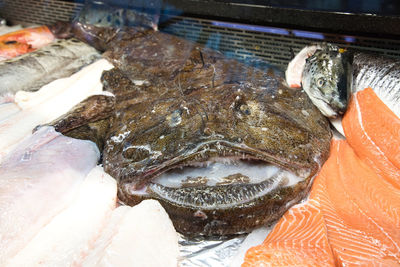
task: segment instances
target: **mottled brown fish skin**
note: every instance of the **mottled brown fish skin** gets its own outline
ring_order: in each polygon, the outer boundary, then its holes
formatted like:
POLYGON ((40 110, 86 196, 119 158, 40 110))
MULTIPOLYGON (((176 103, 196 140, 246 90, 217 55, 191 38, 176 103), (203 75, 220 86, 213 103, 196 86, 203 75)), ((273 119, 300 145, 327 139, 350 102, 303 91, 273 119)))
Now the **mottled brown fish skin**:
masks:
POLYGON ((103 55, 117 67, 102 75, 103 88, 116 96, 115 113, 110 120, 110 127, 106 135, 103 153, 103 164, 106 171, 118 180, 119 188, 118 197, 124 204, 135 205, 144 198, 131 191, 147 187, 148 197, 158 199, 170 215, 178 231, 190 235, 226 235, 247 232, 262 224, 268 224, 279 218, 289 207, 297 202, 307 194, 312 179, 328 156, 331 134, 328 122, 311 102, 304 92, 286 87, 282 78, 271 71, 265 72, 225 57, 220 53, 191 42, 164 33, 151 31, 109 31, 87 27, 79 33, 82 39, 106 51, 103 55), (228 198, 236 198, 234 189, 244 189, 235 185, 222 185, 214 187, 198 186, 179 188, 189 201, 181 203, 168 200, 151 190, 152 180, 172 168, 195 165, 217 157, 231 157, 260 160, 271 163, 300 175, 305 180, 293 186, 279 187, 266 195, 232 207, 206 209, 193 206, 191 195, 202 194, 206 191, 228 198), (88 30, 94 30, 99 38, 88 37, 88 30))
MULTIPOLYGON (((115 113, 115 96, 99 95, 94 95, 87 98, 73 107, 70 111, 51 122, 46 124, 54 127, 56 131, 70 137, 85 140, 90 140, 97 144, 100 151, 102 151, 104 147, 105 136, 106 136, 109 129, 110 123, 115 113)), ((39 124, 33 131, 33 132, 37 131, 39 127, 44 126, 39 124)))

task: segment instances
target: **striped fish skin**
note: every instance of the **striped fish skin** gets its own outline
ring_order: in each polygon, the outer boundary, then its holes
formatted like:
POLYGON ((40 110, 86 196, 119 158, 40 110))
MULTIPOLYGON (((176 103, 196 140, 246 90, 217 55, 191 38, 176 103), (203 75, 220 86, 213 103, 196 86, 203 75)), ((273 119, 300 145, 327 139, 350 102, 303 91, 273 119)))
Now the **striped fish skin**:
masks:
POLYGON ((18 90, 31 91, 37 91, 44 85, 56 79, 67 77, 79 70, 84 66, 89 64, 100 58, 100 54, 93 48, 76 39, 70 39, 68 40, 58 40, 33 52, 8 60, 0 62, 0 96, 8 94, 15 94, 18 90))
POLYGON ((400 116, 400 60, 366 53, 356 52, 358 53, 354 53, 353 62, 353 79, 352 92, 354 93, 369 87, 372 88, 377 95, 399 118, 400 116))

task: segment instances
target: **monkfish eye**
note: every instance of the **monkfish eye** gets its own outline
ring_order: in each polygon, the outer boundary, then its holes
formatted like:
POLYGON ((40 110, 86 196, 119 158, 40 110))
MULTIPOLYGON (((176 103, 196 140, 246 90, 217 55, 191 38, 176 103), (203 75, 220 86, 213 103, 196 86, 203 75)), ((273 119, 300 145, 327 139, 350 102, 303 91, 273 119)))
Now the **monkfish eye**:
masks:
POLYGON ((244 105, 241 105, 239 109, 240 109, 241 112, 245 115, 250 115, 251 113, 250 109, 249 108, 246 104, 242 104, 244 105))
POLYGON ((319 79, 318 77, 316 84, 318 85, 316 86, 320 88, 324 86, 326 82, 324 78, 320 77, 319 79))
POLYGON ((125 148, 124 149, 122 153, 122 154, 124 158, 129 160, 133 162, 138 162, 143 160, 149 157, 150 156, 150 152, 148 147, 144 146, 129 146, 125 148))

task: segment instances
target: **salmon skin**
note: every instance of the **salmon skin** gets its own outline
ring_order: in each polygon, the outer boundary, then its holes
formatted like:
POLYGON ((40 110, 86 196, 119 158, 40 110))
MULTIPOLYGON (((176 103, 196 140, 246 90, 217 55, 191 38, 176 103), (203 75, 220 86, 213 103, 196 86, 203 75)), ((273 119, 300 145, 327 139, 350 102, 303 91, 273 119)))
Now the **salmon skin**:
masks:
POLYGON ((75 39, 68 40, 58 40, 47 46, 30 53, 8 60, 0 62, 0 96, 7 94, 15 94, 18 90, 33 91, 37 91, 39 88, 53 80, 69 76, 84 66, 91 63, 95 60, 100 58, 99 53, 91 47, 75 39))
POLYGON ((55 37, 47 26, 39 26, 41 27, 28 28, 5 34, 0 37, 0 58, 9 59, 29 52, 33 51, 50 43, 55 39, 55 37))
POLYGON ((286 82, 292 87, 302 87, 312 101, 319 109, 324 116, 331 118, 335 118, 345 113, 348 102, 352 78, 351 69, 351 55, 346 51, 332 44, 317 44, 304 47, 291 61, 288 65, 286 72, 286 82))
POLYGON ((352 65, 353 69, 353 74, 352 93, 357 92, 369 87, 374 91, 379 98, 396 116, 400 118, 400 60, 367 53, 355 52, 353 56, 353 61, 352 65))

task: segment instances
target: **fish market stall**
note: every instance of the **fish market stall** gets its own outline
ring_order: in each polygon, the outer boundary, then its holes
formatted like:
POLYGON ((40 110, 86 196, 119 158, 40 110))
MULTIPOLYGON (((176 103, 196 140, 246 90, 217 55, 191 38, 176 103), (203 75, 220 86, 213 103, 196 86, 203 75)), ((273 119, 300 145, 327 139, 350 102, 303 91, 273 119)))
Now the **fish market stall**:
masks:
POLYGON ((394 2, 358 4, 352 0, 316 6, 307 2, 275 1, 113 1, 10 1, 0 0, 0 16, 8 22, 0 41, 0 265, 109 266, 276 266, 342 266, 354 264, 374 264, 392 266, 400 265, 400 161, 400 51, 400 6, 394 2))

